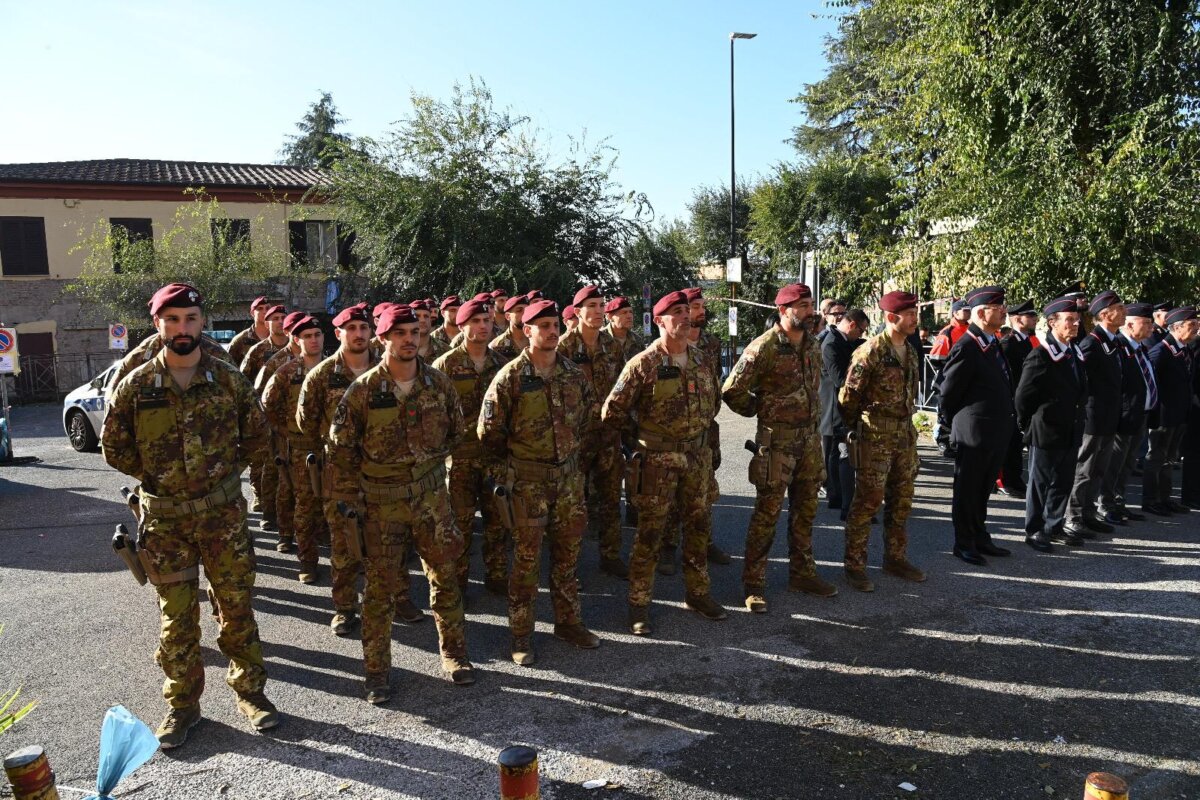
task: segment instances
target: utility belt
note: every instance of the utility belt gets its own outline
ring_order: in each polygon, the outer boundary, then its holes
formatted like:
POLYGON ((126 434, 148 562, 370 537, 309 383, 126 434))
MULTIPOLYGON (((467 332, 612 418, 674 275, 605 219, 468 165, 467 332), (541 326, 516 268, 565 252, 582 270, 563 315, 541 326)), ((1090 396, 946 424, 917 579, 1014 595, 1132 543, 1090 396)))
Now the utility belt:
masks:
POLYGON ((452 458, 467 459, 471 459, 482 458, 484 454, 484 448, 482 442, 475 440, 465 440, 458 445, 452 452, 452 458))
POLYGON ((365 501, 370 504, 382 504, 407 501, 439 488, 445 488, 446 473, 444 460, 434 460, 432 469, 419 479, 403 484, 372 482, 364 479, 361 483, 365 501))
POLYGON ((139 501, 142 509, 153 516, 168 519, 194 515, 209 510, 219 508, 242 497, 240 474, 231 474, 211 493, 201 498, 190 500, 177 500, 172 498, 151 495, 142 488, 138 490, 139 501))
POLYGON ((887 417, 879 414, 873 415, 864 412, 863 419, 863 427, 865 432, 890 433, 907 432, 913 429, 911 420, 905 418, 887 417))
POLYGON ((696 437, 686 440, 674 440, 639 431, 638 445, 641 449, 652 452, 670 452, 694 455, 698 454, 707 446, 708 436, 707 430, 696 437))
POLYGON ((578 472, 579 468, 578 451, 563 461, 556 464, 518 459, 510 456, 509 461, 509 466, 516 480, 531 482, 539 482, 560 481, 578 472))
POLYGON ((773 423, 769 425, 760 425, 755 441, 746 441, 745 446, 753 455, 749 467, 749 480, 757 489, 768 489, 790 484, 795 471, 797 460, 796 446, 806 437, 811 440, 815 435, 815 425, 793 426, 773 423))

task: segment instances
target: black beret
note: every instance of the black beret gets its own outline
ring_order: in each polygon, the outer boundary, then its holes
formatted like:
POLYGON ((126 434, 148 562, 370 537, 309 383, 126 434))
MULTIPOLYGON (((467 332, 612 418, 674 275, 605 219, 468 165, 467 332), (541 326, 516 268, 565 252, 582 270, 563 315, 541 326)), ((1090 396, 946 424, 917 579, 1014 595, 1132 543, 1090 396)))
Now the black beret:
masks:
POLYGON ((1008 306, 1007 311, 1008 315, 1015 315, 1032 314, 1037 313, 1031 300, 1026 300, 1026 301, 1017 305, 1008 306))
POLYGON ((1063 296, 1051 301, 1043 309, 1043 314, 1047 316, 1057 313, 1064 312, 1078 312, 1075 298, 1068 296, 1063 296))
POLYGON ((1169 312, 1166 318, 1166 325, 1170 326, 1176 323, 1197 319, 1197 311, 1195 307, 1189 306, 1184 306, 1176 309, 1169 312))
POLYGON ((1113 291, 1107 290, 1100 293, 1093 299, 1089 308, 1089 312, 1093 316, 1110 307, 1121 303, 1119 296, 1113 291))
POLYGON ((1152 315, 1152 307, 1149 303, 1135 302, 1125 305, 1126 317, 1141 317, 1150 318, 1152 315))
POLYGON ((1168 312, 1172 310, 1173 304, 1169 302, 1162 302, 1164 303, 1159 303, 1153 306, 1153 311, 1158 312, 1168 312))

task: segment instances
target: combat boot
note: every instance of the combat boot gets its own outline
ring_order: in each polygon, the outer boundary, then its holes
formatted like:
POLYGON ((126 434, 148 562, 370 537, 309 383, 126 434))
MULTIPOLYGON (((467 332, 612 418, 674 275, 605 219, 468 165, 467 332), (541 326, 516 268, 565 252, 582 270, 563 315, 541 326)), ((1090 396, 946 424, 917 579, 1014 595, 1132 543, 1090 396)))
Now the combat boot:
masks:
POLYGON ((756 589, 746 588, 745 593, 744 606, 753 613, 767 613, 768 609, 768 605, 762 589, 756 589))
POLYGON ((556 624, 553 631, 555 637, 581 649, 594 649, 600 646, 600 639, 580 623, 568 624, 556 624))
POLYGON ((366 701, 374 705, 380 705, 388 703, 391 700, 392 694, 386 675, 380 675, 374 676, 368 675, 365 682, 366 696, 366 701))
POLYGON ((407 597, 402 597, 397 599, 395 606, 395 615, 397 619, 406 624, 416 624, 422 622, 425 618, 424 612, 416 607, 407 597))
POLYGON ((266 698, 264 693, 260 691, 252 693, 238 695, 237 708, 249 720, 251 727, 258 731, 262 731, 276 727, 279 723, 279 714, 274 705, 266 698))
POLYGON ((904 558, 892 560, 885 560, 882 568, 885 573, 907 580, 915 582, 924 582, 926 579, 926 574, 914 565, 909 562, 904 558))
POLYGON ((299 569, 298 580, 303 584, 309 585, 316 584, 319 578, 319 565, 316 563, 301 564, 299 569))
POLYGON ((330 626, 335 635, 342 637, 347 636, 353 632, 353 630, 359 626, 360 620, 355 610, 352 609, 347 611, 336 611, 331 621, 330 626))
POLYGON ((714 543, 710 542, 707 549, 707 560, 709 564, 728 565, 731 563, 731 556, 714 543))
POLYGON ((822 579, 818 574, 789 578, 788 591, 805 593, 820 597, 831 597, 837 595, 838 589, 831 583, 822 579))
POLYGON ((491 594, 499 596, 507 596, 508 590, 508 581, 503 577, 486 577, 484 583, 485 590, 491 594))
POLYGON ((515 664, 522 666, 532 666, 536 661, 536 654, 533 648, 531 636, 514 636, 512 641, 511 656, 515 664))
POLYGON ((726 619, 728 615, 725 609, 719 604, 715 602, 709 594, 704 595, 688 596, 685 601, 688 608, 692 609, 707 619, 717 621, 726 619))
POLYGON ((476 679, 474 668, 464 655, 457 657, 442 657, 442 664, 443 669, 455 685, 462 686, 472 685, 476 679))
POLYGON ((660 575, 669 576, 675 575, 677 569, 675 559, 677 547, 674 545, 663 544, 660 549, 657 567, 657 571, 660 575))
POLYGON ((619 558, 606 558, 602 557, 600 561, 600 571, 623 580, 628 580, 628 566, 619 558))
POLYGON ((862 592, 873 592, 875 587, 873 583, 867 576, 865 570, 855 569, 845 569, 845 575, 848 583, 855 589, 862 592))
POLYGON ((275 548, 277 552, 287 554, 294 553, 297 549, 293 538, 281 536, 278 541, 275 548))
POLYGON ((645 636, 652 634, 652 628, 650 623, 648 607, 644 606, 635 606, 631 605, 629 608, 629 626, 631 631, 634 635, 645 636))
POLYGON ((264 514, 260 522, 260 529, 264 531, 278 531, 277 517, 264 514))
POLYGON ((185 743, 189 730, 202 719, 200 708, 197 704, 181 708, 170 708, 156 732, 156 737, 163 750, 172 749, 180 746, 185 743))

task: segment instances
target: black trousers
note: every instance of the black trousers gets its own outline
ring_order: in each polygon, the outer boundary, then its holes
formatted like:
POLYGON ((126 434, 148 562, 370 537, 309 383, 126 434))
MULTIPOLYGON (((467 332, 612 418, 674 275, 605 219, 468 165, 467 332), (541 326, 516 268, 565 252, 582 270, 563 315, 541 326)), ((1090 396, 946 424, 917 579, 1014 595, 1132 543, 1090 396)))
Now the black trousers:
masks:
POLYGON ((987 506, 1006 452, 1004 448, 993 448, 969 446, 957 443, 953 484, 952 518, 956 548, 973 550, 992 541, 986 529, 987 506))
POLYGON ((1023 454, 1024 446, 1023 437, 1019 429, 1014 426, 1014 431, 1004 456, 1003 462, 999 477, 1006 488, 1019 491, 1027 486, 1023 475, 1023 454))
POLYGON ((855 473, 849 462, 849 458, 842 455, 843 448, 839 446, 836 438, 832 436, 823 436, 823 449, 827 478, 826 483, 828 507, 832 509, 840 509, 839 518, 845 522, 855 491, 855 473))
POLYGON ((1144 430, 1133 433, 1119 433, 1114 438, 1113 451, 1097 502, 1098 513, 1104 514, 1117 511, 1126 510, 1126 488, 1134 463, 1146 437, 1144 430))
POLYGON ((1068 503, 1067 522, 1073 527, 1082 526, 1084 519, 1097 519, 1097 500, 1102 488, 1104 479, 1114 452, 1115 435, 1102 435, 1084 434, 1078 455, 1074 481, 1068 503))
POLYGON ((1029 485, 1026 497, 1025 532, 1029 537, 1042 532, 1048 536, 1060 534, 1064 526, 1068 498, 1072 488, 1077 457, 1078 448, 1048 450, 1031 445, 1029 464, 1029 485))
POLYGON ((1164 503, 1171 498, 1173 479, 1173 463, 1179 459, 1181 445, 1186 431, 1185 424, 1168 428, 1162 427, 1150 429, 1148 435, 1148 446, 1143 475, 1143 505, 1164 503))

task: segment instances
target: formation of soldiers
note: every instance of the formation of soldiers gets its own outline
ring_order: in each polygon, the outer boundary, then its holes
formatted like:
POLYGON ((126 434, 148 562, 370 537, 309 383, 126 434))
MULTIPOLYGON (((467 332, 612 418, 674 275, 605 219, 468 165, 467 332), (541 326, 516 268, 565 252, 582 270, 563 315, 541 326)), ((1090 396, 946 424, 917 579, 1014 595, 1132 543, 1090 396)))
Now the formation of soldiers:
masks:
MULTIPOLYGON (((157 733, 163 748, 181 745, 200 716, 199 565, 203 566, 238 706, 257 730, 277 725, 280 716, 263 693, 266 676, 250 599, 254 578, 252 542, 239 478, 247 466, 263 530, 278 530, 278 551, 297 553, 299 581, 320 581, 319 547, 328 536, 333 634, 346 637, 361 628, 366 700, 378 704, 390 701, 391 625, 426 617, 413 601, 406 562, 415 552, 427 577, 444 672, 457 686, 474 683, 465 624, 474 518, 480 514, 484 590, 507 598, 513 662, 535 664, 534 611, 543 547, 547 551, 555 637, 590 650, 602 643, 583 623, 576 566, 589 523, 598 535, 601 572, 628 581, 628 626, 633 635, 652 635, 650 608, 656 573, 671 574, 680 551, 687 607, 708 620, 725 620, 728 611, 710 595, 709 564, 731 561, 711 540, 721 443, 716 418, 722 404, 758 422, 749 474, 758 496, 746 536, 742 602, 751 613, 767 613, 766 562, 785 497, 789 505, 789 590, 829 598, 838 588, 816 573, 811 530, 826 471, 822 395, 828 395, 813 296, 802 283, 783 286, 774 299, 779 321, 748 345, 727 378, 722 376, 719 340, 706 330, 705 300, 697 287, 669 292, 652 306, 658 337, 645 342, 634 329, 631 304, 586 285, 564 311, 537 291, 514 295, 498 290, 473 297, 349 306, 331 320, 339 348, 323 359, 324 336, 315 317, 257 298, 251 306, 254 323, 224 350, 203 335, 203 300, 192 286, 173 283, 156 292, 149 304, 156 332, 126 357, 113 383, 101 444, 107 462, 141 483, 137 555, 159 596, 163 630, 158 652, 169 710, 157 733), (622 560, 621 487, 638 520, 628 562, 622 560)), ((852 463, 857 478, 841 499, 846 516, 845 578, 851 588, 871 592, 865 557, 871 521, 883 507, 884 573, 902 580, 925 581, 925 574, 906 558, 907 528, 918 464, 914 414, 918 390, 917 297, 893 291, 880 299, 884 328, 847 354, 834 394, 837 420, 834 452, 852 463)))

